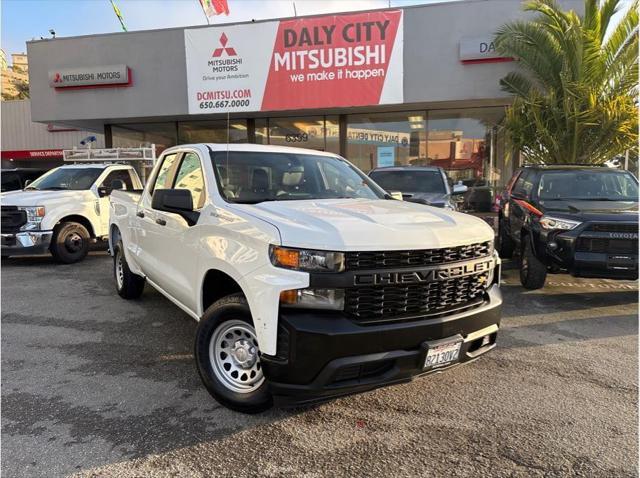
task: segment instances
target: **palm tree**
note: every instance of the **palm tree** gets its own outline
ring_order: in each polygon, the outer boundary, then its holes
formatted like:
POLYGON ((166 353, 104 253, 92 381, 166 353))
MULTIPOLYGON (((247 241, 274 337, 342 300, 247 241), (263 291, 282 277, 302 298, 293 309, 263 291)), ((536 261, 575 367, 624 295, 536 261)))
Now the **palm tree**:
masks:
POLYGON ((621 10, 630 3, 620 0, 584 0, 584 15, 580 16, 573 11, 562 11, 555 0, 533 0, 525 3, 524 10, 537 13, 536 17, 528 21, 517 21, 504 25, 496 34, 496 49, 503 55, 517 59, 517 70, 506 75, 500 82, 501 89, 515 96, 514 104, 508 108, 504 124, 514 148, 522 152, 528 162, 552 164, 570 163, 599 164, 631 148, 638 148, 638 0, 633 0, 626 13, 621 10), (617 24, 612 25, 612 17, 618 12, 622 17, 617 24))

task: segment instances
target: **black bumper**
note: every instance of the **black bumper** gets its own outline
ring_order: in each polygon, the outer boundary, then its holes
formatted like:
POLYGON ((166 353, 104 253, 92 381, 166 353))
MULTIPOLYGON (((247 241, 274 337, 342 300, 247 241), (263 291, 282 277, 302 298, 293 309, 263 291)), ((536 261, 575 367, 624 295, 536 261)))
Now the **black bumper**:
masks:
POLYGON ((630 233, 625 237, 616 236, 624 233, 614 233, 594 231, 589 230, 589 223, 575 229, 563 232, 557 231, 546 232, 540 229, 534 231, 536 255, 547 265, 558 267, 565 270, 573 276, 578 277, 603 278, 626 280, 634 280, 638 278, 637 234, 630 233))
POLYGON ((501 295, 498 286, 492 286, 483 305, 451 316, 395 323, 360 325, 343 314, 323 311, 299 311, 282 309, 280 319, 277 356, 262 356, 262 363, 276 403, 281 407, 312 403, 410 380, 417 376, 437 372, 474 359, 494 348, 501 314, 501 295), (441 339, 456 337, 463 340, 458 363, 440 368, 424 370, 423 366, 428 346, 441 339))

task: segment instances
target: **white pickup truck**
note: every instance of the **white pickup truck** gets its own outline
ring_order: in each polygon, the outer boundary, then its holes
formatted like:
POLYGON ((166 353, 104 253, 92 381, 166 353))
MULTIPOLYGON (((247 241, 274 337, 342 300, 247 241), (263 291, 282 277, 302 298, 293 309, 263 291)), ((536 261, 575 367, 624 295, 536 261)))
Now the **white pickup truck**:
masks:
POLYGON ((91 242, 108 237, 109 217, 109 196, 113 189, 141 189, 142 185, 136 172, 132 166, 121 164, 81 164, 61 166, 46 173, 27 185, 24 190, 7 192, 0 195, 2 220, 1 229, 1 252, 3 257, 46 253, 50 252, 61 263, 75 263, 85 258, 91 242))
POLYGON ((254 413, 272 406, 308 403, 397 383, 473 360, 495 347, 501 312, 499 259, 493 248, 493 231, 483 220, 461 213, 395 200, 346 160, 334 154, 275 146, 194 144, 165 149, 142 193, 115 191, 111 197, 111 247, 117 293, 127 300, 140 297, 146 281, 199 323, 195 340, 195 360, 205 387, 220 403, 241 412, 254 413))

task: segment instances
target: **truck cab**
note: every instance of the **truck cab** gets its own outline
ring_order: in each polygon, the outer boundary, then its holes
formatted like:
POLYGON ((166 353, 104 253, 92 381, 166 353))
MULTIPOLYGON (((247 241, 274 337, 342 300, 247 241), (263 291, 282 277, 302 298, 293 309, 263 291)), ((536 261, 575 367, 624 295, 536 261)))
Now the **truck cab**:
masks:
POLYGON ((109 225, 109 196, 114 189, 134 190, 143 188, 139 178, 132 166, 121 164, 92 164, 66 165, 53 169, 27 185, 24 189, 4 193, 0 196, 2 216, 2 243, 1 248, 3 257, 50 253, 61 263, 77 263, 86 256, 91 242, 106 239, 109 225))
POLYGON ((164 150, 143 192, 116 191, 111 195, 110 236, 116 291, 126 300, 140 297, 147 282, 199 323, 195 339, 195 360, 204 385, 217 401, 240 412, 255 413, 276 404, 285 406, 313 402, 401 382, 475 360, 495 347, 500 321, 500 262, 493 248, 493 230, 482 220, 460 213, 394 199, 346 160, 334 154, 294 148, 254 145, 190 144, 164 150))

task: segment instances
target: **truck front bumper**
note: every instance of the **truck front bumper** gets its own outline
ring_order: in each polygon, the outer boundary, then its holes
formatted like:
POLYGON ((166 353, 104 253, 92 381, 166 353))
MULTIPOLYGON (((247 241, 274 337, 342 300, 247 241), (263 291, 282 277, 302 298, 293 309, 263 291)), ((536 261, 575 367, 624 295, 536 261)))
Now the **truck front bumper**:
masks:
POLYGON ((535 248, 537 257, 548 265, 566 270, 574 277, 604 278, 624 280, 637 280, 638 273, 637 233, 628 233, 628 237, 621 239, 613 235, 622 233, 599 232, 588 230, 590 223, 585 223, 577 228, 569 231, 552 231, 534 230, 535 248))
POLYGON ((280 406, 292 406, 317 402, 344 395, 361 392, 388 385, 409 381, 418 376, 438 372, 475 359, 494 348, 500 321, 502 299, 498 284, 488 289, 484 303, 475 308, 449 316, 401 322, 361 325, 344 314, 326 311, 301 311, 282 309, 279 323, 277 356, 263 355, 261 359, 276 404, 280 406), (462 342, 458 361, 445 367, 430 369, 423 369, 427 348, 433 343, 446 338, 459 338, 462 342))
POLYGON ((26 231, 13 234, 1 233, 1 252, 2 256, 32 255, 47 253, 51 243, 53 231, 26 231))

